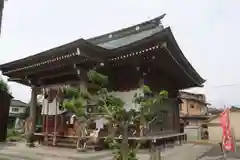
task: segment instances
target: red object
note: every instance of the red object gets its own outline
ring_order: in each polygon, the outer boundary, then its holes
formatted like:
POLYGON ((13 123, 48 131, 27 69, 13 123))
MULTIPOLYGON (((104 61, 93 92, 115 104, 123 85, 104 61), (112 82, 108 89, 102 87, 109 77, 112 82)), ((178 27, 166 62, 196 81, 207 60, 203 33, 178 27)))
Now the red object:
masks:
POLYGON ((232 133, 230 124, 230 120, 229 115, 230 111, 231 110, 227 109, 225 111, 221 113, 220 117, 220 121, 222 129, 222 133, 223 137, 222 142, 222 146, 224 150, 230 151, 234 152, 235 150, 234 142, 232 133))

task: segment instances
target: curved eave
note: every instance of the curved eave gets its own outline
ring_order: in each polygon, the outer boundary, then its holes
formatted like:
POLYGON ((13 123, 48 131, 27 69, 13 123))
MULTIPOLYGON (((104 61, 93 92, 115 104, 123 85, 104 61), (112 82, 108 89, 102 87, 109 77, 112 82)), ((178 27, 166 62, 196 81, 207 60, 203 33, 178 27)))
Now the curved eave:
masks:
POLYGON ((28 65, 37 63, 42 61, 46 61, 55 57, 62 56, 63 56, 69 53, 70 52, 74 52, 78 47, 80 50, 82 54, 83 51, 83 55, 81 56, 85 56, 91 59, 99 60, 103 58, 104 59, 103 55, 107 55, 108 50, 98 46, 92 44, 83 39, 78 39, 78 40, 68 43, 52 49, 24 58, 14 61, 0 65, 0 70, 2 70, 4 74, 4 72, 9 70, 24 67, 27 63, 28 65), (104 54, 98 54, 100 53, 106 53, 104 54))
POLYGON ((175 54, 175 58, 179 61, 183 68, 185 68, 187 72, 191 72, 190 73, 193 77, 198 83, 199 86, 203 86, 203 84, 206 80, 202 78, 190 63, 184 55, 179 46, 177 43, 177 42, 172 32, 170 27, 169 27, 165 29, 167 32, 169 40, 171 41, 178 54, 175 54))
POLYGON ((26 57, 15 61, 13 61, 0 65, 0 70, 16 65, 26 63, 24 62, 30 61, 41 58, 49 57, 53 56, 57 53, 65 51, 65 50, 78 45, 84 40, 82 39, 78 39, 78 40, 62 45, 55 48, 50 49, 31 56, 26 57))
POLYGON ((120 55, 127 52, 131 52, 131 50, 135 49, 139 50, 140 47, 148 44, 151 45, 162 43, 166 42, 168 49, 172 52, 168 54, 171 54, 172 59, 184 73, 188 78, 191 81, 188 86, 183 87, 182 89, 193 87, 202 87, 205 81, 197 72, 186 58, 182 52, 176 41, 170 28, 171 27, 168 27, 159 32, 148 37, 130 44, 111 50, 112 52, 112 57, 122 56, 120 55))

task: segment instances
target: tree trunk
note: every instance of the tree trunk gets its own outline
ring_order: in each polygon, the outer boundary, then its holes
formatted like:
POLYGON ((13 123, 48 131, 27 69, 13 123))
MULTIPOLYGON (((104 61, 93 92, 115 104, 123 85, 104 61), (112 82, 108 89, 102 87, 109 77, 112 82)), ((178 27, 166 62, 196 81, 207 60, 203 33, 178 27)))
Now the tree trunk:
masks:
POLYGON ((121 153, 122 151, 122 156, 123 160, 128 160, 128 150, 129 152, 128 143, 128 125, 126 124, 124 124, 123 129, 123 137, 122 146, 121 153))

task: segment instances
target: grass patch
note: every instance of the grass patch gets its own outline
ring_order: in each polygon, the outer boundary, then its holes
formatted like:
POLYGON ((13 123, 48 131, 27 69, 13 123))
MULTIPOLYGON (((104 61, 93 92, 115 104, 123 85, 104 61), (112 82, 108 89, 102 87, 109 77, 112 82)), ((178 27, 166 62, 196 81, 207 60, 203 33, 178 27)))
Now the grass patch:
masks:
POLYGON ((8 129, 7 132, 7 140, 11 142, 17 142, 22 140, 23 138, 21 134, 22 133, 20 133, 17 131, 13 129, 8 129))

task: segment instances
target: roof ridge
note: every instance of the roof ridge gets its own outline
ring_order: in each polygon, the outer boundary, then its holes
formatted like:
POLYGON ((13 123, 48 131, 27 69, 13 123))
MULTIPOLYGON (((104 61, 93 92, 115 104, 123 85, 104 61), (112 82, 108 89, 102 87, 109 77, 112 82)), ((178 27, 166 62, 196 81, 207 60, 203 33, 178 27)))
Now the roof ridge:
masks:
POLYGON ((108 33, 97 36, 92 38, 86 39, 87 41, 96 45, 102 43, 106 43, 106 42, 121 38, 139 32, 139 29, 142 31, 154 28, 160 25, 158 24, 162 22, 161 21, 165 16, 167 14, 161 14, 163 15, 154 18, 150 20, 143 22, 140 23, 135 25, 118 30, 113 31, 108 33), (139 27, 140 28, 138 29, 135 27, 139 27))

